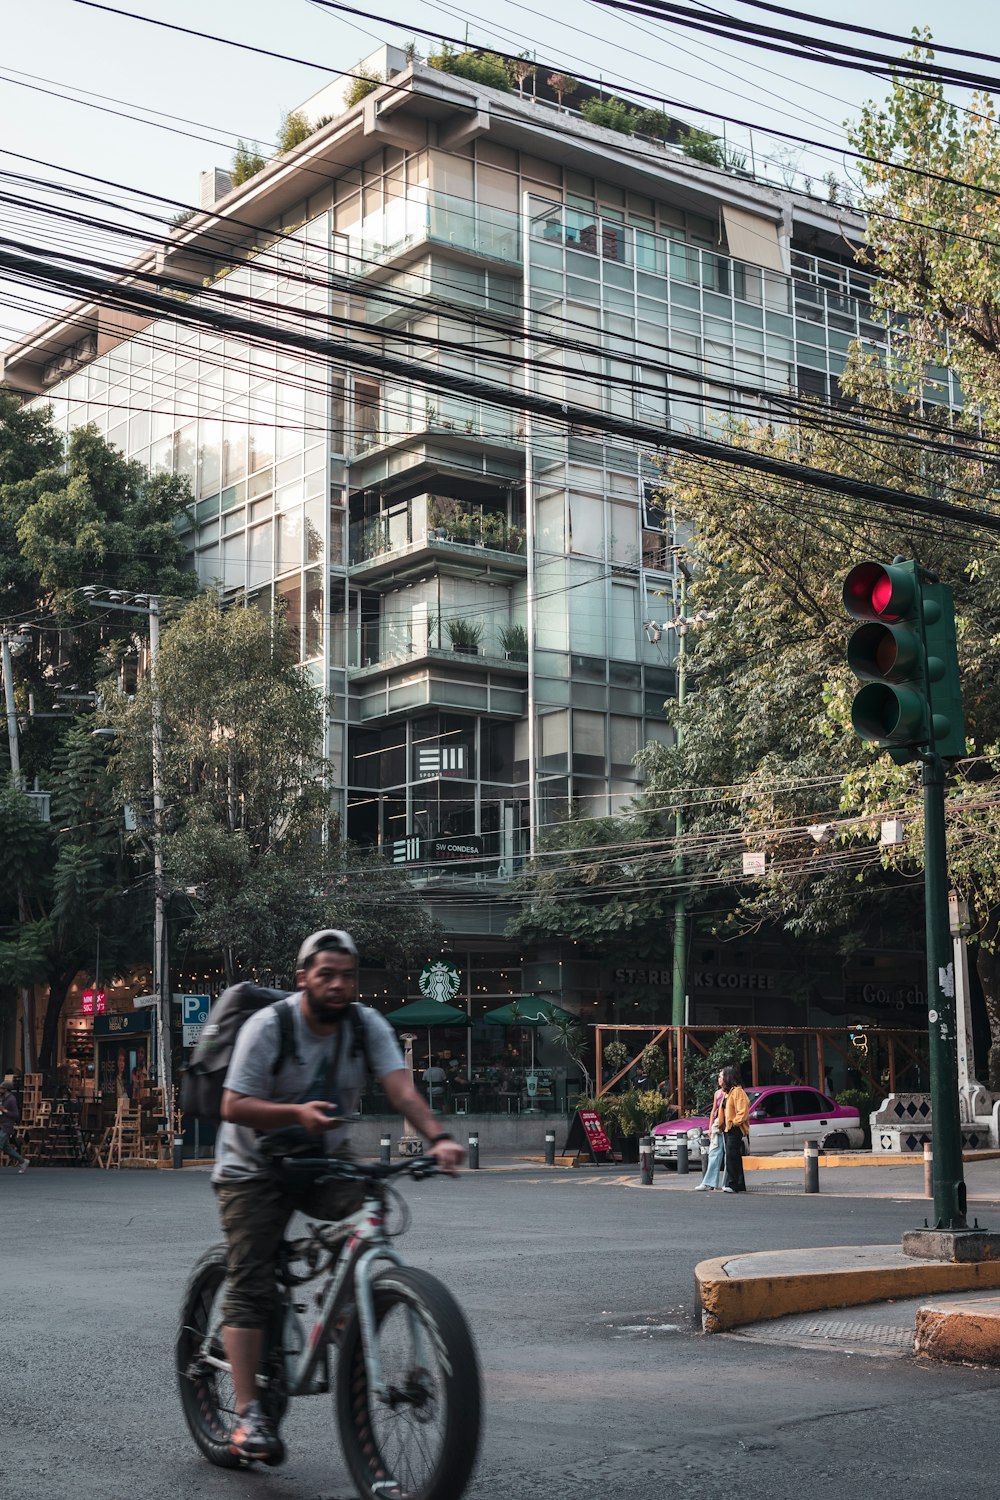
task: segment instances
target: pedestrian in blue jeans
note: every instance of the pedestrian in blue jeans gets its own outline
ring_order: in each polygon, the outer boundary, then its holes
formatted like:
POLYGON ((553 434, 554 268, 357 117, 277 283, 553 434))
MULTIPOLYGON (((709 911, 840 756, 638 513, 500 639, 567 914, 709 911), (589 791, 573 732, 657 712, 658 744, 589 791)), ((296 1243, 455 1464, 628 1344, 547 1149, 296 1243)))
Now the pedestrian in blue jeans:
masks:
POLYGON ((718 1189, 720 1176, 725 1162, 725 1140, 720 1127, 720 1115, 724 1115, 726 1093, 723 1084, 723 1073, 721 1069, 718 1078, 718 1088, 714 1097, 710 1115, 709 1128, 710 1147, 706 1167, 702 1181, 695 1190, 700 1191, 712 1191, 718 1189))

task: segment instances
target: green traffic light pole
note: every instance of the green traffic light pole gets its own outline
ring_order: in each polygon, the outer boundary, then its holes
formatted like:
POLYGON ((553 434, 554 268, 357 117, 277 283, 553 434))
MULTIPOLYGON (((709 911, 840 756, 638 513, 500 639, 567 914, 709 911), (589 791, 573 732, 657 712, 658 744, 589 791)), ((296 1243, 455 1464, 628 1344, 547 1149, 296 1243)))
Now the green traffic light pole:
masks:
POLYGON ((945 764, 933 748, 921 755, 924 816, 925 927, 926 935, 928 1023, 933 1158, 933 1177, 935 1228, 941 1230, 966 1230, 967 1193, 964 1181, 958 1091, 957 1029, 953 948, 949 929, 947 861, 944 806, 945 764))
POLYGON ((924 813, 925 931, 935 1230, 947 1232, 968 1230, 959 1108, 955 971, 949 923, 947 854, 945 824, 945 760, 966 754, 952 591, 918 563, 896 555, 891 565, 867 562, 854 566, 844 583, 844 603, 848 613, 864 622, 848 644, 848 663, 864 684, 852 705, 852 722, 861 739, 878 742, 900 764, 917 759, 921 761, 924 813))

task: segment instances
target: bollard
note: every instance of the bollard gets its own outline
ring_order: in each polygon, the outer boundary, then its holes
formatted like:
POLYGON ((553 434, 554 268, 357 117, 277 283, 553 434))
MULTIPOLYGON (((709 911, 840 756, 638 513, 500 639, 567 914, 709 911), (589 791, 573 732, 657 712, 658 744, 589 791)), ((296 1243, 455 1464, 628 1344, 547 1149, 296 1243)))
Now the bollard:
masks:
POLYGON ((806 1140, 804 1144, 804 1193, 819 1193, 819 1145, 817 1140, 806 1140))
POLYGON ((468 1164, 470 1169, 479 1169, 479 1136, 478 1132, 470 1132, 468 1139, 468 1152, 469 1160, 468 1164))
POLYGON ((545 1165, 550 1166, 554 1166, 555 1162, 555 1130, 547 1130, 545 1134, 545 1152, 544 1157, 545 1165))
POLYGON ((652 1185, 654 1178, 654 1161, 652 1136, 642 1136, 639 1146, 640 1185, 652 1185))
POLYGON ((384 1164, 390 1164, 392 1157, 392 1139, 390 1133, 383 1133, 380 1139, 380 1161, 384 1164))
POLYGON ((678 1175, 686 1175, 689 1171, 689 1152, 688 1141, 685 1139, 678 1141, 677 1150, 677 1171, 678 1175))
POLYGON ((183 1135, 175 1135, 173 1138, 173 1160, 172 1164, 174 1169, 179 1169, 182 1167, 183 1147, 183 1135))
POLYGON ((933 1179, 933 1148, 931 1142, 925 1142, 923 1148, 924 1184, 924 1197, 929 1198, 934 1198, 933 1179))

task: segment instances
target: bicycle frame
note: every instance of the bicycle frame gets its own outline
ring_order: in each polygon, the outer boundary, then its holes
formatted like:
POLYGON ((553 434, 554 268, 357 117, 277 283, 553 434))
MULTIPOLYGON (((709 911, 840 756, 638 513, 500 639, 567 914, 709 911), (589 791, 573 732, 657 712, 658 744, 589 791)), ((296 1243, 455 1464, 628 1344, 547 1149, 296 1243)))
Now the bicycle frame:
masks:
MULTIPOLYGON (((401 1267, 405 1262, 389 1245, 385 1231, 386 1208, 378 1194, 371 1193, 359 1209, 339 1222, 337 1239, 345 1242, 335 1269, 324 1290, 317 1317, 307 1335, 302 1352, 296 1356, 283 1355, 288 1398, 311 1394, 317 1364, 327 1348, 328 1338, 344 1290, 351 1281, 358 1312, 369 1393, 376 1399, 389 1400, 390 1392, 383 1375, 379 1356, 371 1269, 381 1260, 401 1267)), ((203 1358, 211 1366, 229 1373, 230 1364, 208 1352, 221 1327, 221 1311, 205 1336, 203 1358)), ((292 1290, 286 1286, 283 1290, 275 1331, 280 1336, 292 1290)), ((419 1320, 411 1312, 410 1325, 415 1347, 420 1352, 425 1335, 419 1320)))

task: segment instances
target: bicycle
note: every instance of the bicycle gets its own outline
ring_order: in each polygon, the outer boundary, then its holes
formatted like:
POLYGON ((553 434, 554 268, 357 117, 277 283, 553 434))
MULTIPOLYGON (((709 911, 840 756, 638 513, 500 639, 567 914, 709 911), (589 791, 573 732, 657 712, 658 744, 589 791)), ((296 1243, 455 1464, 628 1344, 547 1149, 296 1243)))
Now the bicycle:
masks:
MULTIPOLYGON (((439 1173, 435 1160, 418 1156, 396 1164, 360 1164, 322 1158, 284 1158, 279 1167, 286 1181, 303 1186, 334 1179, 365 1183, 363 1206, 340 1222, 309 1225, 306 1237, 284 1241, 278 1264, 279 1303, 265 1337, 265 1351, 257 1378, 262 1406, 277 1428, 292 1397, 331 1392, 331 1353, 336 1347, 335 1405, 344 1457, 363 1500, 459 1500, 472 1473, 479 1444, 481 1409, 480 1363, 464 1315, 450 1292, 427 1272, 406 1265, 389 1243, 409 1226, 409 1210, 387 1181, 403 1173, 419 1181, 439 1173), (308 1331, 302 1323, 308 1304, 295 1298, 295 1289, 324 1278, 312 1295, 316 1318, 308 1331), (402 1206, 402 1224, 389 1228, 390 1198, 402 1206)), ((246 1462, 229 1450, 229 1439, 237 1419, 231 1375, 221 1338, 221 1314, 226 1268, 225 1246, 214 1246, 195 1265, 184 1294, 175 1356, 184 1417, 197 1447, 214 1464, 232 1469, 246 1462)))

